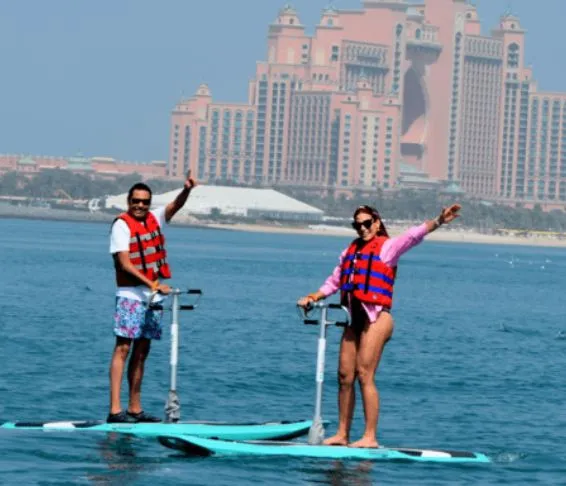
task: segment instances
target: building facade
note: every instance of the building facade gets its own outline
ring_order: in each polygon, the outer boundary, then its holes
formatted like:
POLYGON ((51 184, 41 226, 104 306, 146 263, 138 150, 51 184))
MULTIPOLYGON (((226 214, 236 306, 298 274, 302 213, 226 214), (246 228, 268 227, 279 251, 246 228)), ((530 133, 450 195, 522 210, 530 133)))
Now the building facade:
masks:
POLYGON ((143 179, 166 178, 166 161, 141 162, 125 161, 107 157, 86 157, 82 156, 64 157, 38 155, 8 154, 0 154, 0 176, 8 172, 17 172, 30 175, 36 174, 43 170, 56 169, 66 170, 75 173, 111 178, 117 176, 138 173, 143 179))
POLYGON ((505 14, 490 35, 483 35, 476 7, 466 0, 426 0, 420 4, 410 4, 402 0, 363 0, 360 10, 324 10, 312 36, 307 34, 298 14, 290 5, 283 8, 268 30, 267 60, 258 63, 245 103, 215 103, 207 86, 202 84, 194 97, 178 102, 171 115, 170 155, 166 171, 170 177, 182 177, 190 168, 200 180, 263 185, 281 184, 348 190, 392 189, 409 180, 417 186, 420 173, 425 187, 444 184, 459 185, 468 195, 507 203, 563 209, 566 205, 566 94, 538 92, 530 67, 525 66, 525 33, 517 16, 505 14))

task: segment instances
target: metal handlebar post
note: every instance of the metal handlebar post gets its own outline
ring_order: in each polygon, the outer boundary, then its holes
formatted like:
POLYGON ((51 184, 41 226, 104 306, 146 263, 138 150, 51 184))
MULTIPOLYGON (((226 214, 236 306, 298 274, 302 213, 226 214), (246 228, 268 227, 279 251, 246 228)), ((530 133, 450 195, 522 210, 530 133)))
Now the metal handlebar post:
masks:
POLYGON ((154 304, 152 303, 156 296, 157 292, 152 293, 149 300, 148 308, 154 310, 171 310, 172 314, 171 331, 171 339, 170 362, 171 369, 170 378, 170 388, 165 407, 166 422, 178 422, 180 419, 180 401, 177 394, 177 371, 178 359, 179 337, 179 310, 194 310, 203 293, 200 289, 189 289, 187 290, 173 289, 170 293, 172 297, 172 302, 171 307, 167 308, 160 304, 154 304), (183 305, 179 305, 180 294, 199 295, 193 304, 183 305))
POLYGON ((349 311, 346 307, 339 304, 329 304, 322 302, 317 302, 311 304, 303 313, 304 317, 303 322, 308 325, 320 325, 320 330, 318 342, 316 376, 316 389, 315 404, 313 422, 309 430, 308 439, 308 443, 314 445, 321 444, 324 438, 324 430, 322 418, 322 398, 324 377, 326 342, 326 332, 327 326, 334 325, 341 327, 348 327, 351 323, 351 319, 349 311), (346 313, 346 321, 332 321, 327 318, 329 309, 339 309, 346 313), (313 309, 321 309, 320 319, 312 319, 308 318, 308 313, 313 309))

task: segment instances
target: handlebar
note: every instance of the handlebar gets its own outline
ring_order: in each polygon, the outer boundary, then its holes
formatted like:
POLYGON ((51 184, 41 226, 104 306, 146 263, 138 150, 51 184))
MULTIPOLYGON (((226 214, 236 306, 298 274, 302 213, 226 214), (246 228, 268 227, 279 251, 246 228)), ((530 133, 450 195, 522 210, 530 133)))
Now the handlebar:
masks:
MULTIPOLYGON (((194 295, 198 296, 193 304, 183 304, 179 305, 179 310, 194 310, 203 294, 201 289, 193 289, 183 290, 176 288, 166 295, 175 295, 179 296, 185 294, 190 295, 194 295)), ((148 308, 154 310, 164 310, 165 308, 162 304, 154 303, 152 302, 159 293, 160 292, 152 292, 149 299, 148 304, 148 308)))
POLYGON ((301 312, 301 318, 306 325, 317 325, 321 324, 326 325, 335 325, 339 327, 347 327, 351 325, 351 316, 348 308, 340 304, 332 303, 327 303, 320 301, 322 302, 312 302, 306 309, 299 306, 297 306, 301 312), (325 311, 328 309, 342 310, 346 315, 346 320, 342 321, 334 321, 326 319, 326 312, 323 312, 319 319, 313 319, 308 317, 309 312, 314 309, 320 309, 325 311))

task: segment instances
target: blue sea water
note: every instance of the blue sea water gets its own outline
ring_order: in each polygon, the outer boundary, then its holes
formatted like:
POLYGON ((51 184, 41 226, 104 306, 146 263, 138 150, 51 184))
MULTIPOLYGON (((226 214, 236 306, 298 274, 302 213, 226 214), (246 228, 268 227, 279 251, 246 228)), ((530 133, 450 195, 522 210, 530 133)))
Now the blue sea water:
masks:
MULTIPOLYGON (((382 359, 377 378, 382 403, 379 438, 382 445, 457 449, 484 452, 494 459, 493 465, 458 466, 249 457, 187 458, 164 448, 153 440, 80 432, 68 433, 0 430, 0 484, 52 484, 192 484, 196 485, 311 484, 348 485, 451 484, 566 484, 565 400, 566 328, 564 293, 566 286, 566 254, 562 249, 425 242, 404 256, 399 267, 394 314, 397 329, 382 359)), ((309 419, 312 414, 317 331, 300 323, 294 304, 299 296, 316 289, 333 268, 348 239, 334 237, 245 233, 172 227, 166 232, 175 286, 201 288, 205 294, 197 311, 181 315, 179 386, 183 419, 245 421, 309 419)), ((3 263, 0 315, 0 420, 60 420, 103 419, 108 411, 108 366, 112 348, 113 270, 108 251, 108 225, 22 220, 0 220, 0 251, 3 263)), ((169 382, 168 332, 162 341, 154 343, 147 365, 143 396, 145 410, 161 414, 169 382)), ((336 422, 336 370, 339 329, 329 329, 323 414, 332 423, 327 433, 333 433, 336 422)), ((360 436, 363 425, 361 404, 358 398, 353 438, 360 436)))

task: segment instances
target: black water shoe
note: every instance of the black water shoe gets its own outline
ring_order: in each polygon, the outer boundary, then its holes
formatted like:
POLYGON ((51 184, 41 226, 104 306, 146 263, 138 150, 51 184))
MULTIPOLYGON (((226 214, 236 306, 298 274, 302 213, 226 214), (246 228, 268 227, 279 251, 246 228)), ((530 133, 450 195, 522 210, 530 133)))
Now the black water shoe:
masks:
POLYGON ((114 414, 109 414, 106 421, 108 423, 135 423, 138 421, 137 420, 124 411, 114 414))
POLYGON ((136 422, 153 423, 163 422, 161 421, 163 420, 159 418, 151 415, 143 411, 142 411, 138 413, 133 413, 128 411, 127 414, 129 418, 136 422))

